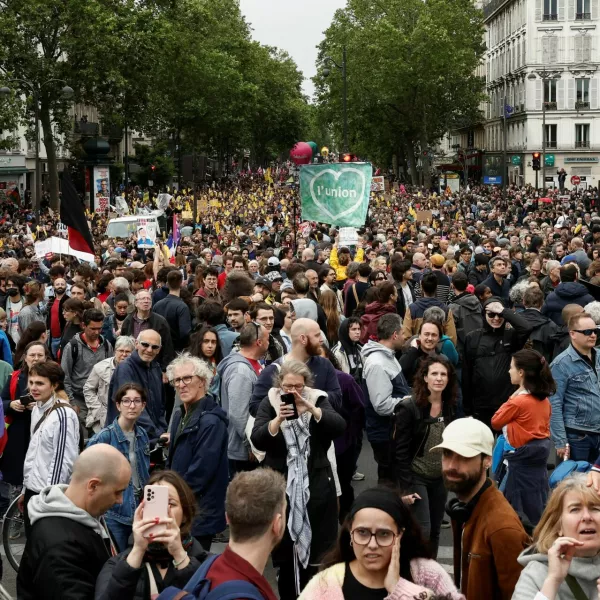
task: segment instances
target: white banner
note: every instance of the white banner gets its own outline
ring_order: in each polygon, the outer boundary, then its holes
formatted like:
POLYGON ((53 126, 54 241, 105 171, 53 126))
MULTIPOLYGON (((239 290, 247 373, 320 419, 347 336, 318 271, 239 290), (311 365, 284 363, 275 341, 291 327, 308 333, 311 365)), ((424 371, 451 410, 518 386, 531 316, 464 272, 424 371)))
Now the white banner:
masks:
POLYGON ((49 253, 70 255, 87 262, 94 262, 94 254, 82 252, 73 249, 68 245, 68 240, 57 237, 52 237, 34 244, 36 256, 42 258, 49 253))

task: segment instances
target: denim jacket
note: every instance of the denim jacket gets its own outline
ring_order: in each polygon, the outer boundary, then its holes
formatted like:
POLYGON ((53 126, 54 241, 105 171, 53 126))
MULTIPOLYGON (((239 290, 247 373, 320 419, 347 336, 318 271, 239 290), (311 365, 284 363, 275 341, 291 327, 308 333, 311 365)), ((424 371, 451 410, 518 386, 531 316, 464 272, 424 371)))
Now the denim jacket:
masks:
POLYGON ((551 365, 552 374, 556 384, 556 392, 550 399, 552 408, 551 423, 551 434, 556 448, 564 448, 567 442, 566 427, 589 432, 600 433, 600 350, 596 349, 595 361, 596 374, 592 368, 577 352, 571 344, 567 349, 556 357, 551 365))
MULTIPOLYGON (((118 423, 118 416, 112 424, 102 429, 89 440, 87 447, 101 443, 108 444, 121 451, 129 463, 129 443, 118 423)), ((134 429, 136 438, 136 459, 137 469, 140 486, 144 486, 149 477, 150 455, 149 439, 145 429, 136 424, 134 429)), ((129 525, 133 522, 133 518, 137 505, 133 485, 133 479, 131 479, 127 488, 123 494, 123 504, 114 504, 105 516, 123 524, 129 525)))

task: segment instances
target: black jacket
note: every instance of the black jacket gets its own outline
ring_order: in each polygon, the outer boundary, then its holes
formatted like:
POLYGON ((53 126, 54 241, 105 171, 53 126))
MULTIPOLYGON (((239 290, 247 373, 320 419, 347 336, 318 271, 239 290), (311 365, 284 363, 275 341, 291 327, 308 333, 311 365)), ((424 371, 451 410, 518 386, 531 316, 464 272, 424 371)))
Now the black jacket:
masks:
POLYGON ((533 328, 527 343, 531 348, 539 352, 550 363, 554 354, 555 341, 554 336, 557 332, 559 328, 555 323, 546 316, 542 315, 540 311, 533 308, 529 308, 519 313, 533 328))
MULTIPOLYGON (((397 290, 397 299, 396 306, 397 314, 404 318, 407 308, 403 292, 403 287, 397 282, 393 282, 397 290)), ((412 298, 413 303, 416 299, 416 298, 413 284, 409 280, 407 286, 412 298)))
MULTIPOLYGON (((111 558, 104 564, 96 582, 95 600, 113 600, 117 599, 130 600, 147 600, 151 597, 148 573, 144 563, 139 569, 132 568, 126 560, 132 548, 111 558)), ((194 537, 193 542, 188 552, 191 561, 188 566, 180 570, 175 569, 171 560, 168 564, 168 569, 162 582, 159 574, 154 566, 153 572, 159 593, 169 586, 173 586, 182 589, 208 555, 208 554, 194 537)))
POLYGON ((180 297, 170 294, 162 300, 153 305, 152 312, 164 317, 168 324, 170 329, 173 346, 176 352, 181 352, 189 345, 189 339, 192 329, 192 322, 190 310, 185 302, 180 297))
MULTIPOLYGON (((413 397, 406 397, 395 406, 391 434, 391 458, 394 482, 402 492, 412 492, 411 486, 413 480, 411 465, 415 457, 422 457, 429 433, 430 425, 437 420, 429 417, 430 404, 421 407, 417 406, 413 397)), ((442 407, 442 413, 445 427, 454 419, 454 409, 445 402, 442 407)))
MULTIPOLYGON (((167 366, 175 357, 169 324, 161 315, 150 312, 148 320, 149 328, 155 330, 160 334, 162 347, 158 355, 157 359, 161 365, 162 370, 165 371, 167 366)), ((133 318, 135 311, 126 317, 121 326, 121 335, 126 336, 133 336, 134 328, 134 323, 133 318)))
POLYGON ((478 270, 475 266, 470 271, 468 275, 468 282, 476 287, 478 285, 482 283, 487 279, 489 275, 489 271, 487 269, 482 271, 478 270))
POLYGON ((83 524, 68 518, 47 516, 35 522, 28 537, 17 578, 17 597, 22 600, 93 600, 96 580, 104 564, 111 556, 107 542, 96 532, 83 524))
POLYGON ((462 383, 463 387, 463 403, 466 414, 479 416, 479 411, 483 412, 483 416, 496 411, 509 397, 515 389, 510 380, 509 371, 512 354, 523 348, 533 328, 524 318, 508 309, 501 312, 505 322, 499 329, 494 329, 484 320, 483 328, 469 333, 465 340, 462 383), (507 323, 512 327, 507 329, 507 323))

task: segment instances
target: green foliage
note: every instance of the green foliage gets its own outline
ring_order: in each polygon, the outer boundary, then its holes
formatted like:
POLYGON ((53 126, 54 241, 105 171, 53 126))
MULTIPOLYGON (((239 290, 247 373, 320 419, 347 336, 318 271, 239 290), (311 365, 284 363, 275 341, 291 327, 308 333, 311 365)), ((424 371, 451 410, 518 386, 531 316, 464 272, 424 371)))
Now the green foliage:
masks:
POLYGON ((148 186, 148 180, 152 180, 155 188, 164 186, 171 183, 174 172, 174 163, 172 158, 168 154, 167 142, 160 142, 152 146, 137 144, 135 146, 135 162, 139 165, 140 169, 139 173, 132 174, 132 179, 135 185, 138 185, 144 188, 148 186), (154 172, 150 167, 155 166, 154 172))
MULTIPOLYGON (((342 47, 347 46, 348 64, 348 99, 350 144, 351 150, 379 161, 389 161, 394 154, 404 154, 414 165, 416 152, 435 142, 464 117, 477 118, 479 104, 483 98, 483 81, 474 74, 484 52, 482 15, 471 0, 348 0, 347 8, 337 11, 320 47, 319 60, 321 68, 327 55, 341 63, 342 47)), ((335 68, 326 79, 321 70, 315 78, 320 118, 332 127, 336 140, 341 140, 342 122, 342 77, 335 68)))

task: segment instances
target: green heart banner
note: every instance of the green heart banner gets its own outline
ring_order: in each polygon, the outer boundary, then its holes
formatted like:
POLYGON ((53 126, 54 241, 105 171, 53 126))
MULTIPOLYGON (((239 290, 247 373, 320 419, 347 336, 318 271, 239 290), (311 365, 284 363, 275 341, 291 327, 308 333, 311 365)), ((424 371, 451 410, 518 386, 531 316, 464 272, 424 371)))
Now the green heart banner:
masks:
POLYGON ((369 203, 372 175, 372 167, 370 163, 332 163, 324 164, 303 165, 300 170, 300 189, 302 221, 316 221, 343 227, 352 227, 361 228, 365 223, 369 203))

